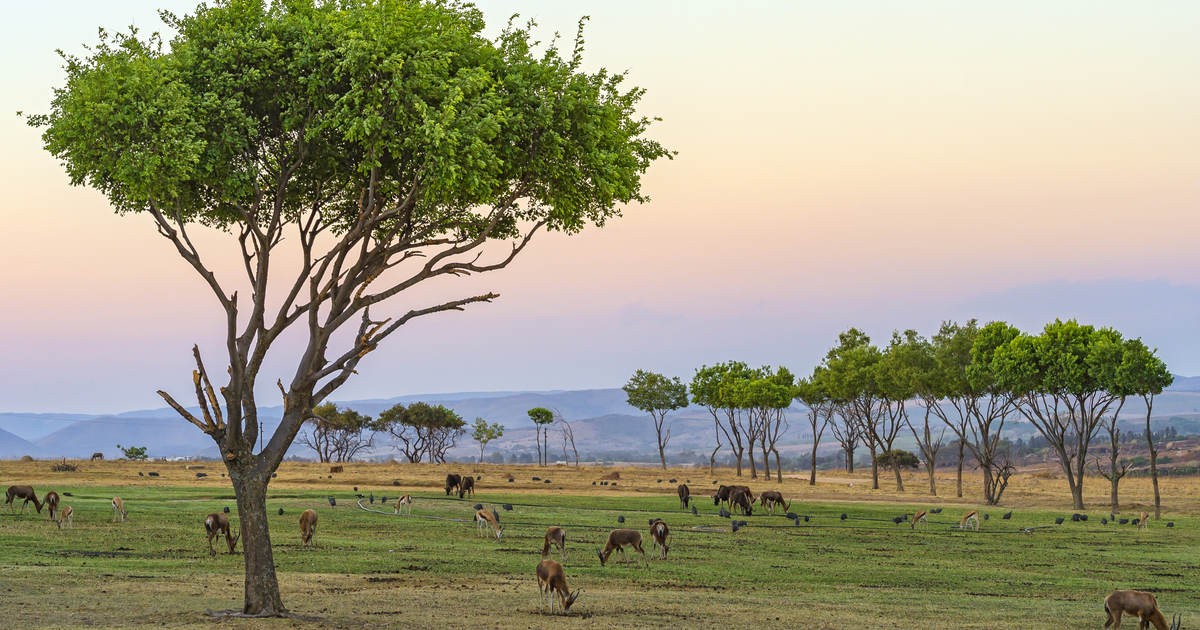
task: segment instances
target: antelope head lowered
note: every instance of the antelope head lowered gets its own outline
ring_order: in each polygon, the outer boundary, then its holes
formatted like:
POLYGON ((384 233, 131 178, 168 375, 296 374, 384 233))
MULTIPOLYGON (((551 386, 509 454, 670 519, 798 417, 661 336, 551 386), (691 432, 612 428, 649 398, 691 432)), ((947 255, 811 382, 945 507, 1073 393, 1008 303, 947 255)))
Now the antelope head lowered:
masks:
POLYGON ((217 552, 213 546, 213 541, 223 535, 225 536, 230 555, 235 552, 235 547, 241 535, 231 536, 229 519, 222 513, 212 513, 206 517, 204 523, 208 538, 208 542, 210 546, 210 554, 215 556, 217 552))
POLYGON ((567 585, 563 568, 559 563, 551 559, 543 559, 536 568, 536 575, 543 606, 545 602, 541 597, 548 599, 551 613, 555 613, 555 603, 559 604, 563 614, 569 614, 569 610, 580 593, 577 589, 576 593, 570 593, 567 585), (558 594, 558 603, 554 598, 554 594, 558 594))
POLYGON ((561 527, 557 526, 553 526, 547 529, 545 536, 542 557, 545 558, 550 554, 552 546, 557 546, 564 561, 565 561, 565 530, 561 527))
POLYGON ((485 528, 490 525, 498 541, 502 536, 503 527, 498 525, 496 517, 490 512, 485 509, 481 509, 476 511, 475 519, 478 524, 478 534, 486 538, 488 534, 485 528))
POLYGON ((1116 590, 1104 599, 1104 607, 1108 617, 1103 627, 1107 630, 1111 627, 1115 630, 1119 630, 1122 615, 1136 616, 1140 621, 1138 630, 1145 630, 1152 623, 1157 630, 1180 630, 1181 622, 1181 616, 1174 617, 1170 626, 1168 626, 1165 617, 1159 609, 1155 595, 1150 593, 1131 590, 1116 590))
POLYGON ((23 514, 28 503, 32 501, 39 515, 44 504, 40 503, 33 488, 29 486, 14 486, 8 488, 6 494, 6 511, 11 511, 13 504, 16 499, 22 499, 23 501, 20 512, 23 514))
POLYGON ((114 521, 118 520, 125 522, 127 514, 123 504, 123 500, 119 497, 114 497, 111 502, 114 510, 114 521))
MULTIPOLYGON (((615 529, 610 532, 604 550, 596 550, 603 567, 607 560, 613 552, 619 550, 627 565, 628 559, 624 548, 631 545, 639 554, 638 566, 640 567, 642 560, 646 560, 646 555, 642 547, 642 535, 638 531, 631 529, 615 529)), ((647 560, 647 569, 649 565, 647 560)))
POLYGON ((300 524, 302 543, 304 547, 308 547, 312 540, 315 534, 318 517, 316 512, 311 509, 307 509, 301 515, 299 523, 300 524))

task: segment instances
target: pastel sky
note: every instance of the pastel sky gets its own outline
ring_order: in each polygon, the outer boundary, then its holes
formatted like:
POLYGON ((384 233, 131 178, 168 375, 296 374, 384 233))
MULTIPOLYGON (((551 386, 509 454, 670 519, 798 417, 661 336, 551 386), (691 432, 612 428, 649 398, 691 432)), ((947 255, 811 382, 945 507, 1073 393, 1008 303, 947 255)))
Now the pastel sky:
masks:
MULTIPOLYGON (((335 398, 345 400, 427 392, 576 389, 620 386, 638 367, 689 378, 698 365, 732 359, 812 370, 841 330, 857 325, 883 343, 896 328, 932 333, 942 319, 1005 319, 1031 332, 1055 316, 1115 327, 1156 347, 1176 374, 1200 374, 1200 2, 756 2, 738 6, 717 2, 491 0, 479 2, 493 33, 514 13, 537 20, 544 38, 573 35, 577 18, 587 14, 587 64, 629 73, 630 83, 647 88, 643 113, 664 118, 649 134, 680 154, 653 166, 644 182, 651 201, 600 230, 539 238, 523 258, 501 273, 437 287, 421 296, 485 289, 503 294, 496 303, 416 323, 369 359, 335 398)), ((0 33, 0 220, 0 411, 104 413, 163 406, 154 391, 190 392, 190 346, 196 342, 217 362, 222 334, 220 312, 201 283, 143 217, 117 217, 94 190, 69 187, 63 170, 13 111, 43 112, 63 76, 55 48, 79 54, 100 27, 160 29, 155 10, 191 11, 195 0, 88 1, 8 5, 0 33)), ((285 356, 265 367, 262 383, 291 373, 285 356)), ((206 234, 202 240, 217 255, 229 254, 228 239, 206 234)), ((264 390, 261 403, 278 403, 264 390)))

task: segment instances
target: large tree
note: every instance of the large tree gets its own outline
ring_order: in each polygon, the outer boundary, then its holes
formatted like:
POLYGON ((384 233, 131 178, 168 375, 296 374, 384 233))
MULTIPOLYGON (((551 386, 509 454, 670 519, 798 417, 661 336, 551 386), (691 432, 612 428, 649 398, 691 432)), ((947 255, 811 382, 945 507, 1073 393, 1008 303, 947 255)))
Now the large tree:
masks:
POLYGON ((313 414, 307 422, 308 431, 299 435, 298 442, 316 451, 321 462, 346 462, 362 451, 372 448, 374 444, 375 424, 371 418, 348 408, 339 409, 332 403, 325 403, 313 409, 313 414))
POLYGON ((468 4, 403 0, 314 0, 307 2, 216 0, 183 17, 162 13, 175 37, 165 49, 157 35, 141 39, 136 31, 105 37, 83 57, 66 56, 66 86, 56 91, 49 114, 30 117, 29 123, 44 128, 45 147, 63 162, 73 184, 100 189, 120 214, 143 213, 207 286, 221 309, 226 369, 209 372, 194 347, 198 417, 163 391, 167 403, 214 440, 228 469, 237 499, 246 573, 243 615, 283 615, 265 508, 267 483, 306 419, 360 367, 361 360, 412 319, 494 300, 492 292, 414 306, 388 300, 429 280, 504 269, 541 229, 575 232, 618 215, 620 204, 644 200, 640 178, 651 162, 669 153, 643 135, 650 121, 635 114, 642 90, 622 88, 623 75, 581 70, 582 39, 565 57, 555 47, 537 53, 528 30, 510 26, 495 39, 484 38, 482 12, 468 4), (278 383, 283 399, 282 422, 258 453, 258 373, 283 334, 294 329, 303 340, 290 382, 278 383), (230 234, 244 278, 221 277, 194 235, 202 227, 230 234), (224 386, 214 387, 209 376, 228 372, 224 386))
POLYGON ((466 433, 465 429, 466 423, 454 411, 439 404, 435 406, 422 402, 416 402, 406 407, 402 404, 398 404, 382 412, 372 427, 379 431, 385 431, 399 442, 394 446, 402 451, 410 463, 419 463, 426 457, 430 463, 445 461, 445 451, 454 446, 457 439, 466 433))
POLYGON ((888 402, 878 384, 878 365, 883 358, 883 353, 871 343, 867 335, 854 327, 840 334, 838 344, 828 352, 823 364, 826 371, 826 381, 830 393, 839 404, 846 423, 855 425, 857 434, 866 444, 871 454, 872 466, 872 489, 879 489, 879 454, 884 448, 884 438, 893 425, 889 423, 888 402))
POLYGON ((755 372, 743 362, 730 361, 712 366, 704 366, 696 371, 691 384, 692 390, 692 402, 705 406, 713 417, 717 433, 717 446, 710 457, 710 473, 715 465, 715 455, 721 446, 721 435, 724 435, 735 455, 736 475, 742 477, 742 462, 745 451, 745 432, 741 422, 742 411, 737 405, 736 392, 740 382, 754 379, 755 372), (718 409, 725 415, 725 424, 722 424, 718 409))
POLYGON ((1122 392, 1141 396, 1146 406, 1146 423, 1145 436, 1147 440, 1150 454, 1150 466, 1155 505, 1155 519, 1161 519, 1161 505, 1158 482, 1157 460, 1158 454, 1150 424, 1155 397, 1173 383, 1173 377, 1165 364, 1156 354, 1156 350, 1151 350, 1139 338, 1126 341, 1121 364, 1116 375, 1122 392))
POLYGON ((662 468, 666 471, 665 450, 670 438, 670 426, 664 426, 666 413, 687 407, 688 403, 687 386, 681 382, 680 377, 667 377, 661 374, 638 369, 623 389, 627 395, 628 404, 651 415, 654 423, 662 468))
POLYGON ((809 486, 815 486, 816 482, 817 456, 820 441, 826 428, 831 424, 835 411, 835 406, 824 387, 822 380, 822 368, 818 367, 810 378, 799 380, 794 391, 794 398, 804 404, 808 408, 807 418, 812 431, 813 443, 811 454, 809 486))

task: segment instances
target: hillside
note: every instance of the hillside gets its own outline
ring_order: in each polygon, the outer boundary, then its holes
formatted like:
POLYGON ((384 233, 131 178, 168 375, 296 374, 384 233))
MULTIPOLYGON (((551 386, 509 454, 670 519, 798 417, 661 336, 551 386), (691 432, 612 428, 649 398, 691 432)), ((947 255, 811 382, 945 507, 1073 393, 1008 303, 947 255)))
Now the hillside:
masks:
POLYGON ((0 429, 0 459, 18 459, 26 455, 36 458, 39 458, 43 456, 42 450, 35 445, 8 431, 0 429))

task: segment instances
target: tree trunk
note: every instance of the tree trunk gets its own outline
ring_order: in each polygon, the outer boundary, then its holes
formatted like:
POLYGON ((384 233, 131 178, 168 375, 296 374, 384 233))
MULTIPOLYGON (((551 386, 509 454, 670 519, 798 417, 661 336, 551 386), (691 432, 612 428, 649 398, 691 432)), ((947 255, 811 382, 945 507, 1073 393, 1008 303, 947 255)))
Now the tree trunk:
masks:
POLYGON ((905 492, 900 467, 897 461, 896 463, 894 456, 892 459, 892 465, 895 472, 897 488, 897 492, 905 492))
POLYGON ((964 450, 964 443, 960 438, 958 446, 957 475, 957 497, 963 497, 963 472, 964 450))
POLYGON ((847 472, 851 475, 854 471, 854 452, 855 450, 852 445, 849 449, 843 448, 847 458, 847 472))
POLYGON ((742 474, 742 461, 744 449, 740 444, 736 448, 736 475, 740 477, 742 474))
POLYGON ((879 489, 879 470, 877 453, 873 445, 870 449, 871 456, 872 478, 872 489, 879 489))
POLYGON ((256 471, 237 471, 231 466, 229 471, 235 490, 240 532, 245 568, 244 601, 243 614, 262 615, 273 615, 285 612, 279 589, 271 545, 266 507, 266 496, 269 474, 260 474, 256 471))
POLYGON ((1072 474, 1068 471, 1068 482, 1073 500, 1073 509, 1078 510, 1082 510, 1086 509, 1083 502, 1083 492, 1082 479, 1077 483, 1072 474))
POLYGON ((1152 458, 1152 484, 1154 492, 1155 510, 1155 519, 1158 520, 1161 518, 1161 507, 1159 489, 1157 472, 1154 466, 1154 461, 1152 458))
POLYGON ((817 449, 815 441, 814 446, 811 456, 810 475, 809 486, 815 486, 816 482, 816 469, 817 449))
POLYGON ((1119 513, 1118 485, 1120 480, 1120 478, 1115 475, 1110 479, 1111 487, 1111 510, 1113 514, 1119 513))
POLYGON ((773 446, 772 451, 775 455, 776 463, 776 475, 778 483, 782 484, 782 479, 780 457, 778 452, 773 446))
POLYGON ((663 471, 667 470, 665 462, 665 456, 664 447, 662 446, 660 441, 659 447, 660 459, 663 471))

